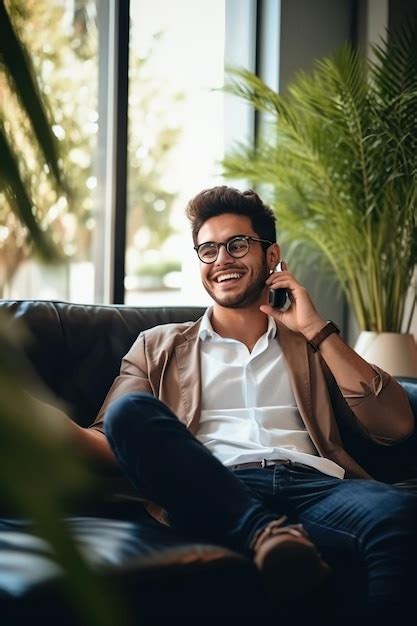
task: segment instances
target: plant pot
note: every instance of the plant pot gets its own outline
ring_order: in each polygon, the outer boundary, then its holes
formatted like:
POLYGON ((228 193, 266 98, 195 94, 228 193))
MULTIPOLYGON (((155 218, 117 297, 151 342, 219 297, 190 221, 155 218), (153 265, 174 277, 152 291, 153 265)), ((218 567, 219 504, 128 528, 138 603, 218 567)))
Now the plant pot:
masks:
POLYGON ((354 350, 370 363, 378 366, 393 376, 413 377, 417 378, 417 348, 415 339, 412 334, 392 333, 388 332, 378 333, 370 331, 361 331, 354 348, 354 350))

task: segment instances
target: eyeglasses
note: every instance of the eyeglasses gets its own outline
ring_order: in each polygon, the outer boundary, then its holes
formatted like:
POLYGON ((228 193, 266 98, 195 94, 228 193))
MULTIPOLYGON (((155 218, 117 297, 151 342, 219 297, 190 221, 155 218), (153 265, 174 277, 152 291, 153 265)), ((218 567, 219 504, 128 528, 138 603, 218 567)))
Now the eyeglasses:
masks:
POLYGON ((218 242, 205 242, 195 246, 194 247, 197 253, 198 257, 203 263, 210 264, 217 260, 219 252, 221 246, 225 246, 226 250, 231 257, 236 258, 243 258, 249 251, 251 242, 259 242, 268 244, 268 246, 273 244, 270 241, 243 235, 239 235, 228 239, 226 242, 216 243, 218 242))

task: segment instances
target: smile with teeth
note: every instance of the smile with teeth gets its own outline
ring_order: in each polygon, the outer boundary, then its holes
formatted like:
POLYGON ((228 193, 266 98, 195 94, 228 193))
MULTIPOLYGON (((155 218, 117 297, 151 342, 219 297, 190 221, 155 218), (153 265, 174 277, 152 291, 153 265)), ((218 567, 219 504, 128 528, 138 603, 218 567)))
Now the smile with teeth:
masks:
POLYGON ((243 276, 241 275, 243 274, 234 272, 232 273, 224 274, 217 277, 216 282, 220 283, 228 280, 235 279, 239 279, 243 276))

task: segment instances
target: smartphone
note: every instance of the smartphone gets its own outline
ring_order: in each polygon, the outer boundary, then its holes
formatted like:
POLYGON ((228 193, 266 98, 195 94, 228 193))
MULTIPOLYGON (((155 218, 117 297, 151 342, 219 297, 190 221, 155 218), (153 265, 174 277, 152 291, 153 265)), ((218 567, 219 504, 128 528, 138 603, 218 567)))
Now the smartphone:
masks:
MULTIPOLYGON (((284 311, 288 309, 291 305, 291 301, 288 294, 287 290, 284 288, 277 289, 270 289, 269 294, 269 304, 274 308, 284 311)), ((282 264, 280 260, 277 267, 275 271, 282 271, 282 264)))

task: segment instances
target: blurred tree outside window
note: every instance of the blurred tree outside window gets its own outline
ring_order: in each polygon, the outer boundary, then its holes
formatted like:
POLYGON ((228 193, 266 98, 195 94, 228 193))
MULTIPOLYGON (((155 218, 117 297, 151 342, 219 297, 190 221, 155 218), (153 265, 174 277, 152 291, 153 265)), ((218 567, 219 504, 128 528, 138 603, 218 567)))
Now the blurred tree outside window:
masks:
POLYGON ((129 79, 130 83, 128 131, 128 210, 126 245, 127 265, 129 276, 125 281, 126 285, 146 290, 165 288, 164 279, 171 272, 180 271, 181 266, 178 258, 163 258, 164 243, 175 234, 175 228, 171 221, 172 206, 177 194, 164 185, 164 176, 167 168, 174 167, 173 150, 182 130, 174 113, 180 109, 184 94, 163 84, 152 72, 152 58, 163 36, 162 32, 152 34, 150 45, 147 50, 137 50, 134 46, 130 47, 129 79))
MULTIPOLYGON (((218 174, 223 153, 223 95, 216 89, 222 87, 224 75, 225 0, 139 0, 130 3, 131 21, 129 60, 129 116, 126 263, 125 289, 127 304, 187 304, 205 301, 205 292, 194 292, 198 279, 198 268, 184 212, 185 205, 195 193, 220 181, 218 174)), ((0 296, 14 298, 46 298, 85 302, 94 302, 94 264, 96 192, 101 183, 96 177, 98 118, 98 70, 99 38, 96 0, 8 0, 8 7, 18 33, 30 51, 42 89, 48 99, 54 121, 54 132, 60 143, 63 166, 70 190, 69 198, 56 197, 31 143, 28 124, 0 72, 0 110, 10 122, 7 130, 12 143, 26 154, 36 213, 53 237, 61 253, 62 263, 47 267, 37 260, 25 231, 0 195, 0 296)))
POLYGON ((128 198, 125 297, 128 304, 155 305, 206 304, 207 296, 200 286, 197 261, 184 211, 187 201, 202 189, 220 183, 218 164, 223 157, 223 96, 218 90, 224 83, 225 0, 178 0, 171 2, 164 0, 139 0, 131 3, 129 98, 128 198), (143 112, 141 118, 137 113, 138 108, 143 112))
POLYGON ((9 0, 9 10, 18 34, 29 50, 42 91, 46 95, 54 121, 53 131, 60 143, 64 169, 70 190, 69 198, 57 197, 48 184, 47 172, 40 168, 32 146, 27 122, 17 102, 0 74, 0 107, 9 123, 9 135, 13 144, 26 154, 36 213, 45 228, 49 230, 61 254, 62 263, 51 267, 40 264, 33 256, 33 248, 25 230, 10 211, 5 199, 0 197, 0 288, 2 297, 67 298, 73 296, 77 298, 76 293, 70 293, 71 265, 88 269, 94 224, 93 213, 94 206, 93 191, 96 184, 93 174, 93 161, 98 125, 97 102, 97 37, 95 0, 78 0, 74 2, 38 0, 9 0))

